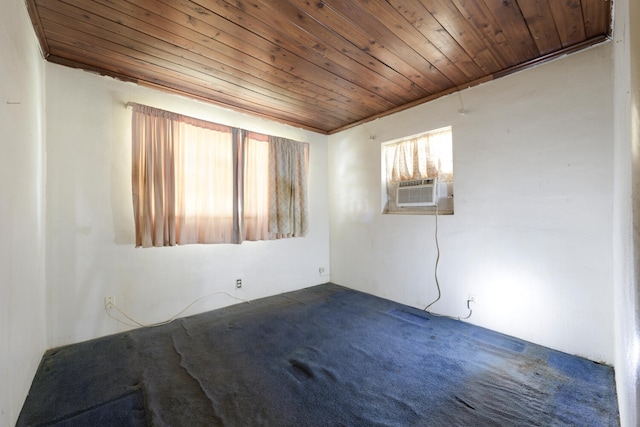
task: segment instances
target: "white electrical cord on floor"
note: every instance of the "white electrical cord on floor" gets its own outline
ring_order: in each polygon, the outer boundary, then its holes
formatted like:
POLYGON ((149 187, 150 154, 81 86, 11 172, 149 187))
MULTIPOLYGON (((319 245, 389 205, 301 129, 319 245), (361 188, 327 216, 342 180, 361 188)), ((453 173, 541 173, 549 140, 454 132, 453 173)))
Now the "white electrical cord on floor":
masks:
POLYGON ((105 307, 105 311, 109 317, 117 321, 118 322, 131 327, 153 327, 168 324, 177 318, 195 304, 205 298, 220 294, 224 294, 239 301, 250 303, 251 301, 236 297, 224 291, 217 291, 199 297, 194 300, 184 308, 167 320, 155 323, 145 324, 137 321, 118 308, 114 303, 111 307, 124 317, 134 323, 132 324, 124 321, 113 316, 106 305, 105 307))
POLYGON ((442 295, 438 277, 438 268, 441 254, 438 237, 438 202, 436 202, 435 221, 435 242, 437 254, 435 265, 434 272, 435 281, 438 294, 437 298, 426 306, 423 310, 430 314, 435 316, 451 318, 457 320, 465 320, 470 318, 473 312, 470 306, 470 300, 467 300, 467 309, 469 310, 469 314, 465 317, 456 317, 434 313, 428 310, 430 307, 440 300, 442 295))

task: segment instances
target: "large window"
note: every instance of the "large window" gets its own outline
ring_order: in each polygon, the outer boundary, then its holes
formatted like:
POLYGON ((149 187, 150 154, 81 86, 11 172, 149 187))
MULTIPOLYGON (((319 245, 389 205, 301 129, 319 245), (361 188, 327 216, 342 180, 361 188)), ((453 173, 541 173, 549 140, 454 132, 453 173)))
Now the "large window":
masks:
POLYGON ((389 142, 382 145, 383 199, 383 213, 453 214, 453 167, 452 144, 452 127, 447 127, 406 138, 389 142))
POLYGON ((133 103, 132 128, 132 184, 137 246, 168 246, 193 243, 240 243, 245 240, 265 240, 306 235, 308 226, 307 192, 308 144, 228 127, 133 103))

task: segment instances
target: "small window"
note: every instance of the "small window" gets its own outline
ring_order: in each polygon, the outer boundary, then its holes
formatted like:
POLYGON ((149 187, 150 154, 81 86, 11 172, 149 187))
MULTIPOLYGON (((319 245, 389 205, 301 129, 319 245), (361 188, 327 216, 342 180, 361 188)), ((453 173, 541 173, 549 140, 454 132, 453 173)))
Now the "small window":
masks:
POLYGON ((436 214, 453 214, 453 167, 452 144, 452 127, 447 127, 382 144, 382 153, 383 213, 436 214))

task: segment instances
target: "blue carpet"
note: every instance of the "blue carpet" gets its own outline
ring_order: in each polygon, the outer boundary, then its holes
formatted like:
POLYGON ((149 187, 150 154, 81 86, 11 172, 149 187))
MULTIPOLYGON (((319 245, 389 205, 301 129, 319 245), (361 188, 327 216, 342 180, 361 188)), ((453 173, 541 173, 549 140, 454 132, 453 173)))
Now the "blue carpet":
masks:
POLYGON ((327 284, 180 319, 162 327, 142 329, 48 351, 43 358, 17 426, 43 425, 274 426, 618 426, 618 413, 612 368, 461 322, 430 315, 422 311, 331 284, 327 284))
POLYGON ((144 405, 144 400, 141 392, 139 390, 125 394, 111 401, 100 404, 76 414, 72 414, 56 422, 56 421, 46 424, 57 427, 109 426, 130 427, 145 427, 147 423, 144 405))

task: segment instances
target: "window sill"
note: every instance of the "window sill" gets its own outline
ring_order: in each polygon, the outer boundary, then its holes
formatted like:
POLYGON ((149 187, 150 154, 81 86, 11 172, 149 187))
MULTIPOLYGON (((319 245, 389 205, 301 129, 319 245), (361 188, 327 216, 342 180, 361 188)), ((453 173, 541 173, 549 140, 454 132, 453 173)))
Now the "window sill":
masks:
MULTIPOLYGON (((436 208, 400 208, 400 210, 392 211, 385 211, 381 213, 384 215, 436 215, 436 208)), ((451 209, 438 209, 437 215, 453 215, 454 211, 451 209)))
POLYGON ((394 203, 390 201, 389 204, 392 207, 386 206, 381 214, 386 215, 454 215, 453 197, 444 197, 438 199, 438 206, 436 212, 436 206, 424 206, 418 207, 414 206, 408 207, 396 207, 394 203))

